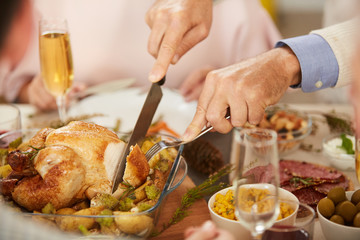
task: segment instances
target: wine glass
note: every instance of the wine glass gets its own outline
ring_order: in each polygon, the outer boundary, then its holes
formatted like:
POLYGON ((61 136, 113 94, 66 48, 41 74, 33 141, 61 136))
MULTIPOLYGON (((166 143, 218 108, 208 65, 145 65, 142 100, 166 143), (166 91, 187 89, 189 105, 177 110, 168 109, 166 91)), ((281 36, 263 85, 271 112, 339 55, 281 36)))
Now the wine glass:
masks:
POLYGON ((21 127, 21 120, 20 111, 17 106, 16 106, 12 104, 0 104, 0 135, 1 135, 7 132, 15 130, 19 130, 21 127))
POLYGON ((236 150, 231 156, 238 159, 232 159, 233 162, 236 162, 235 174, 233 182, 235 189, 235 213, 238 220, 242 225, 249 229, 254 239, 260 239, 265 230, 271 227, 276 220, 280 211, 278 202, 279 172, 279 162, 277 147, 277 135, 275 131, 266 129, 253 128, 255 129, 236 129, 234 138, 236 150))
POLYGON ((65 101, 66 95, 72 84, 73 80, 73 64, 71 48, 67 23, 66 19, 55 18, 53 19, 41 19, 39 23, 39 41, 40 61, 42 78, 48 91, 55 97, 58 108, 60 120, 64 123, 66 120, 66 110, 65 101))

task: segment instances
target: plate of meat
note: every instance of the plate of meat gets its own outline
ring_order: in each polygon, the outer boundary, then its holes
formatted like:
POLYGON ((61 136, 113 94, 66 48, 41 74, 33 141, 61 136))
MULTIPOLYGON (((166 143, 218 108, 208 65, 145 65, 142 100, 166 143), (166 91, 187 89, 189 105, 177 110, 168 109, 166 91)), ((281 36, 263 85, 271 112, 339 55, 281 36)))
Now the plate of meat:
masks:
POLYGON ((279 166, 280 168, 280 186, 285 189, 293 193, 301 202, 309 205, 315 207, 320 200, 325 197, 330 190, 335 187, 343 187, 346 191, 353 190, 354 186, 350 179, 340 171, 334 168, 329 167, 297 160, 280 160, 279 166))
MULTIPOLYGON (((307 204, 315 208, 320 200, 325 197, 330 190, 335 187, 341 187, 348 191, 353 190, 354 188, 353 184, 349 178, 337 169, 329 167, 298 160, 280 160, 279 164, 280 178, 280 187, 293 193, 298 198, 300 202, 307 204)), ((268 182, 269 176, 266 166, 260 166, 248 172, 257 176, 259 182, 268 182)))

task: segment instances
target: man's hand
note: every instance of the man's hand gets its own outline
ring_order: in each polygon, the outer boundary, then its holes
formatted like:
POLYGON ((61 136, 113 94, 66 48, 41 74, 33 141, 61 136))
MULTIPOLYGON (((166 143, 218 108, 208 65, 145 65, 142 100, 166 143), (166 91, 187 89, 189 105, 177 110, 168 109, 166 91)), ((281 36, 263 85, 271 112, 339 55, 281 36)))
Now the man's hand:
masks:
POLYGON ((173 65, 190 49, 208 36, 212 20, 212 0, 157 0, 149 10, 146 15, 146 21, 151 29, 151 33, 148 42, 148 52, 155 57, 156 61, 149 75, 149 80, 153 82, 159 81, 165 74, 171 62, 173 65))
POLYGON ((217 228, 213 222, 211 221, 207 221, 204 223, 199 227, 190 227, 185 230, 184 235, 185 236, 185 240, 235 240, 235 237, 229 232, 225 230, 217 228))
MULTIPOLYGON (((18 101, 24 103, 29 103, 34 106, 40 111, 49 111, 56 110, 57 108, 56 100, 54 96, 50 94, 46 88, 41 75, 37 75, 33 79, 23 86, 20 92, 18 101)), ((86 85, 80 82, 74 82, 69 92, 66 96, 66 105, 68 106, 72 99, 80 92, 84 91, 87 87, 86 85)))
POLYGON ((268 106, 277 103, 290 85, 298 84, 300 81, 300 65, 294 53, 287 47, 282 47, 271 50, 256 57, 209 73, 206 78, 205 84, 199 99, 196 113, 191 123, 184 134, 183 139, 188 140, 193 139, 201 130, 206 125, 212 125, 216 131, 223 133, 227 133, 234 127, 239 127, 244 125, 247 121, 252 124, 257 124, 262 120, 265 109, 268 106), (226 121, 225 117, 228 108, 230 108, 231 119, 226 121))
POLYGON ((38 110, 43 111, 48 111, 57 109, 56 101, 54 97, 47 91, 43 82, 41 75, 38 75, 35 77, 28 83, 23 87, 19 95, 19 98, 20 102, 24 102, 29 103, 37 108, 38 110))

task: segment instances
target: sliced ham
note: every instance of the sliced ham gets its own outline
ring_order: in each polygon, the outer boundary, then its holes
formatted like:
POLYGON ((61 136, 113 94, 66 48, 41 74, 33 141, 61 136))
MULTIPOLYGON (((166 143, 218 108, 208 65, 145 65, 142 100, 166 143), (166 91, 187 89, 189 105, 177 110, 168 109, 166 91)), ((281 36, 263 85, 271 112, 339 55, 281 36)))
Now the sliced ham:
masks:
POLYGON ((310 205, 317 205, 317 204, 322 198, 326 197, 326 194, 321 193, 310 187, 309 188, 305 188, 298 190, 294 191, 293 194, 298 198, 300 202, 310 205))
POLYGON ((280 172, 284 172, 288 174, 288 175, 297 176, 302 178, 306 178, 310 177, 314 179, 318 179, 325 180, 325 179, 332 180, 337 179, 343 175, 339 172, 328 168, 313 164, 301 161, 289 160, 281 160, 279 166, 280 164, 280 172))
MULTIPOLYGON (((335 169, 302 161, 290 160, 282 160, 279 162, 280 176, 280 187, 293 193, 298 197, 299 201, 309 205, 316 206, 319 200, 325 197, 330 190, 335 187, 340 186, 347 190, 349 189, 349 181, 345 175, 335 169)), ((269 168, 271 165, 267 166, 259 166, 249 170, 244 175, 244 177, 251 177, 257 182, 269 182, 271 178, 269 168)))
POLYGON ((314 186, 314 189, 319 192, 327 194, 332 188, 337 187, 341 187, 345 189, 348 189, 349 187, 349 182, 347 178, 343 175, 339 178, 339 182, 333 183, 326 182, 326 183, 321 184, 317 186, 314 186))
POLYGON ((335 187, 340 186, 347 190, 349 189, 349 181, 345 175, 338 171, 334 169, 327 167, 309 163, 305 162, 290 160, 281 160, 279 164, 280 168, 280 186, 285 189, 293 193, 297 196, 300 202, 310 205, 315 206, 317 205, 318 201, 325 197, 330 190, 335 187), (297 177, 299 181, 292 181, 293 177, 297 177), (309 184, 305 184, 301 181, 299 179, 305 180, 309 184))

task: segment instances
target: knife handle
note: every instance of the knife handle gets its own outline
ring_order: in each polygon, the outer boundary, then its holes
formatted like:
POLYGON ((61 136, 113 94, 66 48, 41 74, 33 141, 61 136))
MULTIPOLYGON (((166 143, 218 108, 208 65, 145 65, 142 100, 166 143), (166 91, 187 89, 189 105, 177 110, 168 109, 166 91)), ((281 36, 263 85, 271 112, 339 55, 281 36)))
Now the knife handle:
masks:
POLYGON ((163 85, 165 83, 166 77, 165 75, 161 80, 157 82, 159 86, 163 85))

